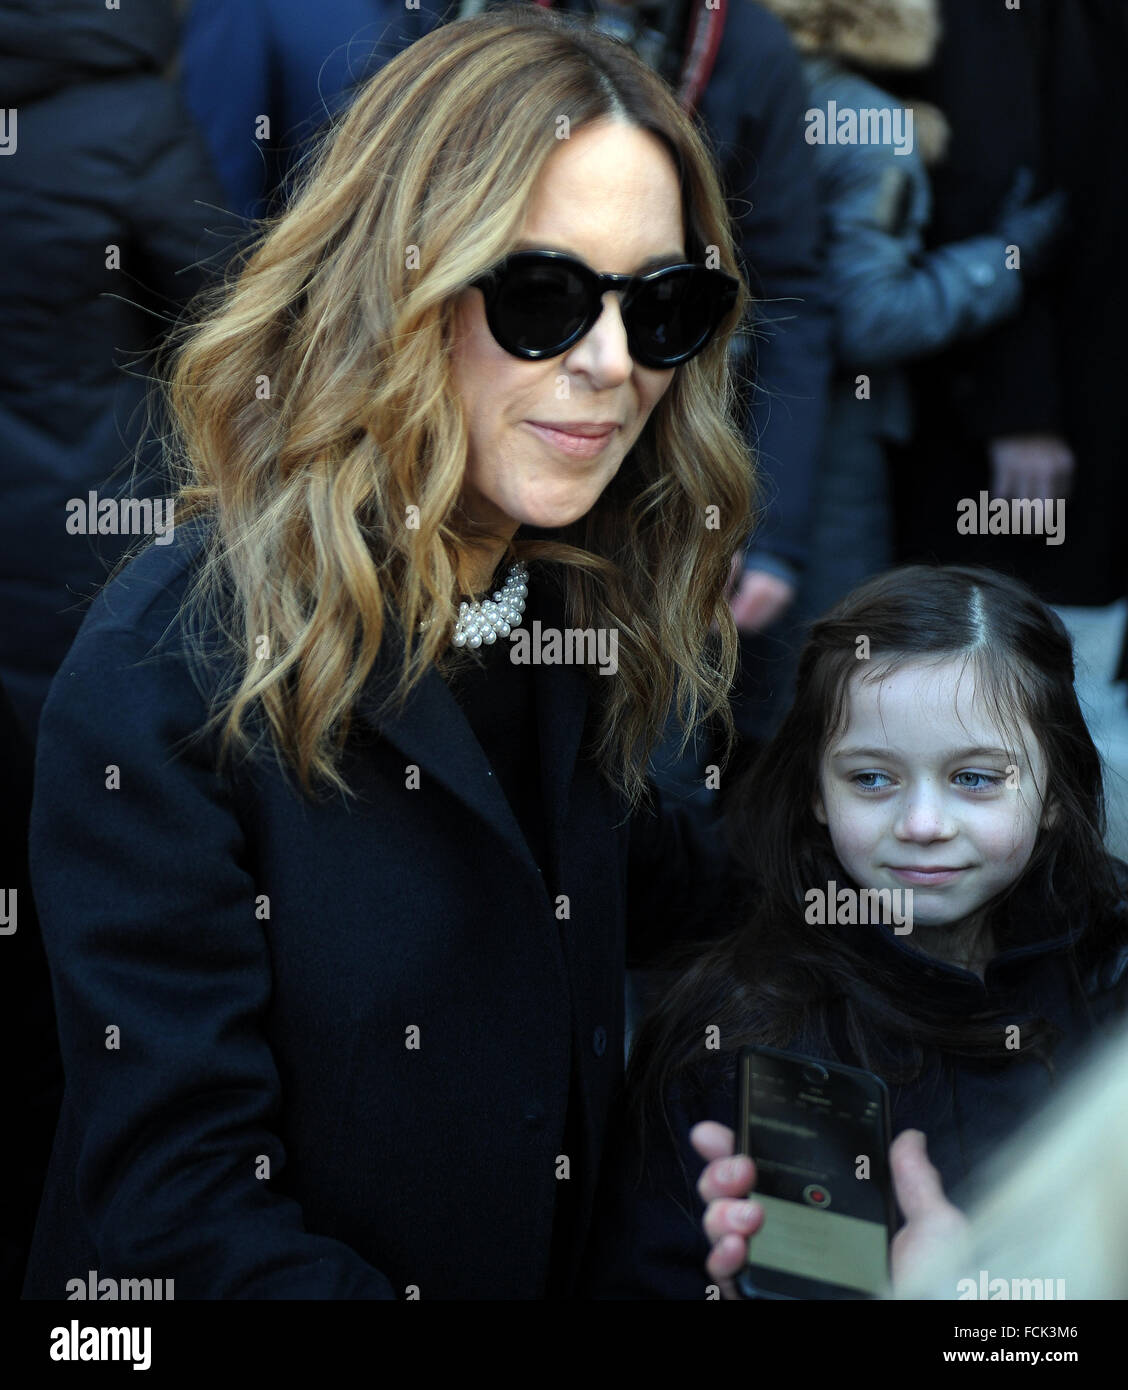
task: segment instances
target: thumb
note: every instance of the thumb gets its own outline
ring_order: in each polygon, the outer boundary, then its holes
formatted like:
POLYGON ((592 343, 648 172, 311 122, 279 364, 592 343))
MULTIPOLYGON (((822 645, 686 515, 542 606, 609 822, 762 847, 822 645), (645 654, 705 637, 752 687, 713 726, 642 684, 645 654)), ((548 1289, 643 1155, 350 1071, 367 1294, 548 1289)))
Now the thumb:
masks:
POLYGON ((899 1135, 890 1148, 890 1164, 896 1197, 906 1221, 919 1220, 935 1213, 937 1209, 948 1206, 939 1172, 928 1159, 925 1134, 918 1130, 906 1130, 899 1135))

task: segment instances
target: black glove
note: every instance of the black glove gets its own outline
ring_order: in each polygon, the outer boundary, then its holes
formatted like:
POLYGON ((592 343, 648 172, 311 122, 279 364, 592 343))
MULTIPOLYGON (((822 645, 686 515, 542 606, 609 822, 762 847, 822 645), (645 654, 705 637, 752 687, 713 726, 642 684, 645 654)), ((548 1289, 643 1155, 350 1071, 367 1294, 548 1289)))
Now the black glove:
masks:
POLYGON ((1003 238, 1008 245, 1019 247, 1021 271, 1027 276, 1040 274, 1052 263, 1054 251, 1068 227, 1068 198, 1066 193, 1059 189, 1031 201, 1029 194, 1035 180, 1032 171, 1025 166, 1020 168, 1003 204, 992 231, 1003 238))

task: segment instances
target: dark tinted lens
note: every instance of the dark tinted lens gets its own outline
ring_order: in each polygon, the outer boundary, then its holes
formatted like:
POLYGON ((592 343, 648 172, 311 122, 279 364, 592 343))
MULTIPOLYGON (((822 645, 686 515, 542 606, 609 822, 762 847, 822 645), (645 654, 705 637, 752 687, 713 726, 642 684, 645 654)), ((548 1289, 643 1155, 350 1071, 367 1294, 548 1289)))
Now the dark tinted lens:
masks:
POLYGON ((504 275, 494 305, 494 318, 511 347, 530 350, 543 350, 556 347, 567 341, 586 322, 587 296, 583 280, 568 265, 532 262, 514 265, 504 275))
POLYGON ((642 286, 631 301, 629 309, 634 344, 638 351, 655 358, 676 357, 693 350, 708 336, 716 324, 719 297, 717 280, 708 272, 691 268, 671 272, 642 286))

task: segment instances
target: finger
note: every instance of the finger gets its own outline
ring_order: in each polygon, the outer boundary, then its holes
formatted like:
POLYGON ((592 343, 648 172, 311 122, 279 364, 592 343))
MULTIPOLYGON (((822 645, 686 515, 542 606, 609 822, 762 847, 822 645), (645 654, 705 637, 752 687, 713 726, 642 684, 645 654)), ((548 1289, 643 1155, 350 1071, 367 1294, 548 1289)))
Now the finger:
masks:
POLYGON ((695 1151, 708 1162, 699 1178, 697 1187, 703 1201, 708 1203, 719 1198, 743 1197, 755 1183, 755 1167, 751 1159, 743 1155, 734 1155, 735 1139, 733 1129, 713 1121, 703 1121, 692 1127, 689 1137, 695 1151))
POLYGON ((755 1233, 762 1226, 764 1217, 762 1205, 754 1201, 729 1198, 710 1202, 706 1208, 702 1222, 703 1228, 711 1246, 715 1246, 731 1234, 743 1239, 755 1233))
POLYGON ((731 1128, 714 1121, 702 1121, 691 1128, 689 1135, 690 1140, 699 1155, 709 1161, 730 1156, 735 1152, 735 1134, 731 1128))
POLYGON ((755 1182, 755 1168, 748 1156, 736 1156, 729 1159, 715 1160, 704 1169, 698 1179, 697 1190, 705 1204, 718 1200, 731 1198, 741 1199, 753 1190, 755 1182))
POLYGON ((742 1197, 752 1190, 755 1182, 755 1168, 750 1157, 737 1155, 730 1158, 714 1160, 703 1170, 698 1180, 697 1189, 703 1201, 708 1202, 722 1198, 742 1197))
POLYGON ((706 1270, 710 1277, 721 1285, 722 1293, 727 1297, 738 1297, 732 1280, 747 1261, 747 1242, 735 1236, 728 1236, 712 1249, 706 1261, 706 1270))

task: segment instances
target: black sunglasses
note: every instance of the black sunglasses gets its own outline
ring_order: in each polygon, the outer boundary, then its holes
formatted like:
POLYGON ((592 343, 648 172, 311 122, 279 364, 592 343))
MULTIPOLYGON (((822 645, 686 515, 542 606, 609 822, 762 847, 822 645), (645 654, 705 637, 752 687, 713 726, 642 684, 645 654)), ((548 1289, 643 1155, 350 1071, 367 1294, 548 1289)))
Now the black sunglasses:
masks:
POLYGON ((582 262, 562 252, 532 250, 513 253, 471 284, 483 292, 487 322, 496 342, 510 354, 526 360, 550 359, 564 352, 591 330, 602 312, 605 292, 620 292, 622 314, 632 358, 642 366, 657 369, 673 367, 689 360, 704 348, 736 300, 740 282, 723 271, 686 263, 667 266, 642 275, 598 274, 582 262))

